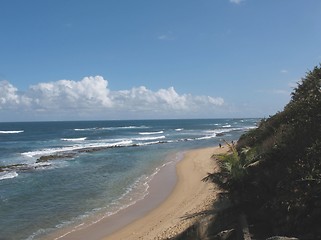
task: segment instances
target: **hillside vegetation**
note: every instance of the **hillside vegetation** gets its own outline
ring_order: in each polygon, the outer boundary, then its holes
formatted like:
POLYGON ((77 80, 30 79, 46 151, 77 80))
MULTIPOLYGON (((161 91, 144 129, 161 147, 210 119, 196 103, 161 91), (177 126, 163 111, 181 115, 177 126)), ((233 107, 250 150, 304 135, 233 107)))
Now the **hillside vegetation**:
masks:
POLYGON ((303 239, 321 239, 321 230, 320 226, 321 220, 321 67, 316 67, 307 74, 293 91, 291 100, 285 107, 283 111, 261 121, 257 129, 252 130, 242 136, 236 146, 230 146, 233 153, 227 156, 220 156, 222 169, 221 174, 209 176, 223 187, 229 191, 229 195, 233 202, 248 215, 250 224, 259 225, 270 235, 294 236, 303 239))

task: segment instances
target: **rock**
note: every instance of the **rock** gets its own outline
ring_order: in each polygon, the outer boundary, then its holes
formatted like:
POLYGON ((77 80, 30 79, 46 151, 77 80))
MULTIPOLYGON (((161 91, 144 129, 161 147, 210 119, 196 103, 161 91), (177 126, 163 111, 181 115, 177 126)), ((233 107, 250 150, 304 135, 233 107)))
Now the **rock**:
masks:
POLYGON ((52 160, 60 159, 65 158, 70 158, 74 157, 75 153, 66 153, 62 154, 58 154, 52 155, 41 156, 41 157, 37 159, 36 163, 45 162, 52 160))
POLYGON ((22 170, 26 170, 31 169, 29 168, 31 167, 26 164, 12 164, 14 165, 0 166, 0 172, 7 171, 22 170))

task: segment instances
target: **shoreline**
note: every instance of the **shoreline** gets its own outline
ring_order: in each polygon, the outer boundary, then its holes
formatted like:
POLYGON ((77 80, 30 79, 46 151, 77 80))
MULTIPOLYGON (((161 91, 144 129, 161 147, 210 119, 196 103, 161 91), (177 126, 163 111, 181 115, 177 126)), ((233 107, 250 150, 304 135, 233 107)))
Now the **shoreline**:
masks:
POLYGON ((169 160, 162 165, 156 168, 154 173, 149 176, 150 180, 148 183, 148 193, 144 197, 137 200, 121 209, 118 210, 111 215, 99 217, 93 216, 83 222, 80 222, 74 225, 65 227, 43 236, 39 239, 46 240, 89 240, 87 239, 95 240, 99 240, 108 235, 123 228, 137 219, 142 217, 162 203, 170 194, 173 190, 177 181, 176 170, 176 164, 181 161, 184 155, 184 152, 179 152, 175 153, 172 153, 168 156, 169 160), (161 188, 161 191, 156 190, 161 188), (165 188, 161 186, 166 186, 165 188))
POLYGON ((97 222, 84 228, 71 231, 65 235, 61 232, 55 233, 55 237, 49 239, 70 240, 76 239, 81 240, 89 239, 96 240, 127 239, 164 239, 175 236, 189 227, 195 222, 197 213, 210 209, 218 191, 213 184, 200 181, 205 177, 208 172, 213 172, 217 167, 216 162, 210 157, 215 153, 220 153, 227 150, 227 148, 210 147, 212 148, 203 148, 184 152, 183 158, 178 160, 177 159, 163 166, 150 182, 149 193, 145 198, 111 216, 104 218, 97 222))

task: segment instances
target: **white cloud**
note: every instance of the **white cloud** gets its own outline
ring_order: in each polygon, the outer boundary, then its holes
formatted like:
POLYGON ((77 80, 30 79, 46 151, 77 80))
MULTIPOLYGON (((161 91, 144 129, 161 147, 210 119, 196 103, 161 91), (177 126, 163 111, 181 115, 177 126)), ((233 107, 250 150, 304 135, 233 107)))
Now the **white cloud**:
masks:
POLYGON ((4 107, 5 106, 9 107, 10 105, 14 105, 19 103, 19 99, 17 93, 17 89, 7 81, 1 81, 0 84, 0 108, 4 107))
POLYGON ((116 92, 112 92, 114 102, 119 108, 123 109, 127 108, 130 110, 135 111, 139 110, 146 111, 153 111, 176 110, 182 110, 187 109, 186 102, 186 97, 183 95, 181 96, 177 94, 173 87, 166 89, 161 89, 155 92, 152 91, 143 86, 137 88, 133 88, 130 90, 120 91, 116 92))
POLYGON ((21 92, 7 81, 0 81, 0 116, 1 114, 1 109, 10 109, 15 113, 23 111, 31 114, 35 113, 45 115, 63 114, 66 119, 70 118, 72 114, 77 114, 83 116, 103 116, 113 117, 109 114, 122 113, 122 116, 127 113, 139 113, 143 118, 143 113, 154 113, 164 117, 170 117, 172 113, 179 114, 183 114, 212 111, 212 113, 225 103, 223 99, 209 96, 194 96, 191 94, 180 94, 172 87, 155 91, 150 90, 144 86, 136 87, 128 90, 112 91, 108 88, 108 81, 99 75, 95 77, 86 77, 79 81, 67 80, 60 80, 55 82, 41 83, 32 86, 25 92, 21 92))
POLYGON ((286 74, 288 73, 288 70, 284 69, 283 70, 282 68, 281 73, 286 74))
POLYGON ((246 0, 229 0, 230 2, 235 4, 239 4, 244 1, 246 0))
POLYGON ((28 97, 32 98, 34 103, 38 108, 45 109, 65 109, 74 108, 85 109, 105 107, 110 107, 112 103, 109 97, 108 82, 99 76, 94 77, 86 77, 80 81, 60 80, 56 82, 44 83, 40 83, 36 85, 30 87, 30 89, 27 93, 28 97))
POLYGON ((165 113, 176 112, 181 112, 196 111, 201 109, 205 106, 212 108, 221 106, 224 104, 224 100, 221 98, 215 98, 208 96, 194 96, 190 94, 185 94, 179 95, 175 90, 173 86, 167 89, 160 89, 155 92, 150 90, 143 86, 137 88, 133 88, 130 90, 119 91, 115 92, 111 92, 113 102, 117 108, 122 109, 127 109, 131 111, 142 111, 161 112, 165 113))
POLYGON ((11 84, 7 81, 0 81, 0 110, 3 109, 13 109, 17 107, 22 106, 24 107, 29 105, 31 100, 27 97, 23 95, 19 94, 18 89, 16 88, 11 84))

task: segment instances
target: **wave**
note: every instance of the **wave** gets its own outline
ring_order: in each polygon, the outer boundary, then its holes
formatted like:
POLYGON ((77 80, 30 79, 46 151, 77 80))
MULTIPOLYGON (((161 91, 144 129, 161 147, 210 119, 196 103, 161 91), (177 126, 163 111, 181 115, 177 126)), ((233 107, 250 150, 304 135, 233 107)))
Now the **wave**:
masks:
POLYGON ((141 141, 156 140, 161 139, 165 139, 166 138, 163 134, 162 136, 150 137, 144 137, 138 138, 134 138, 131 140, 141 141))
POLYGON ((250 127, 245 127, 245 130, 255 129, 259 127, 256 126, 248 126, 250 127))
POLYGON ((74 154, 88 152, 94 152, 104 150, 109 148, 122 147, 132 147, 152 145, 156 144, 173 143, 188 141, 208 140, 228 133, 234 131, 242 131, 252 129, 257 127, 251 126, 246 127, 224 128, 203 131, 203 135, 201 134, 197 136, 178 139, 167 139, 166 135, 161 135, 157 136, 156 134, 160 134, 165 131, 145 132, 138 133, 143 137, 138 137, 119 139, 109 139, 103 140, 91 141, 80 143, 80 141, 83 141, 87 138, 68 138, 62 140, 67 141, 74 142, 74 144, 70 146, 64 146, 52 148, 48 148, 26 152, 20 153, 24 156, 31 158, 38 158, 42 156, 48 156, 52 155, 53 159, 58 159, 63 158, 64 154, 74 154))
MULTIPOLYGON (((224 125, 226 126, 222 126, 222 128, 211 130, 209 130, 203 131, 208 134, 208 135, 201 137, 193 139, 194 140, 202 140, 214 138, 218 136, 225 135, 223 134, 229 133, 235 131, 244 131, 257 128, 257 127, 254 126, 242 127, 228 128, 232 125, 224 125)), ((188 140, 190 140, 189 138, 188 140)))
POLYGON ((107 148, 120 147, 124 147, 132 145, 132 140, 124 140, 126 141, 122 141, 111 143, 97 143, 91 144, 77 145, 64 147, 54 148, 49 148, 38 150, 21 153, 23 155, 29 157, 46 156, 64 152, 72 152, 76 151, 81 152, 89 152, 93 151, 107 148))
POLYGON ((0 134, 15 134, 24 132, 24 130, 18 130, 14 131, 0 131, 0 134))
MULTIPOLYGON (((132 146, 145 146, 159 144, 169 143, 171 141, 151 141, 153 142, 138 143, 133 144, 132 146)), ((172 142, 174 142, 173 140, 172 142)))
MULTIPOLYGON (((230 128, 228 127, 215 129, 213 130, 207 130, 204 132, 209 133, 216 133, 214 134, 228 133, 234 131, 241 131, 248 130, 253 128, 257 128, 256 127, 252 127, 252 126, 250 127, 238 127, 230 128)), ((222 127, 224 127, 223 125, 222 127)))
POLYGON ((143 126, 130 126, 116 127, 112 127, 109 129, 141 129, 150 128, 147 126, 141 125, 143 126))
POLYGON ((102 128, 96 127, 94 128, 84 128, 79 129, 77 128, 73 130, 75 131, 89 131, 104 130, 108 130, 108 128, 102 128))
POLYGON ((202 140, 211 139, 216 137, 216 134, 212 134, 214 135, 209 135, 197 138, 194 139, 196 140, 202 140))
POLYGON ((85 128, 75 128, 74 131, 97 131, 101 130, 102 131, 107 130, 111 130, 128 129, 141 129, 150 128, 147 126, 141 125, 143 126, 128 126, 112 127, 101 127, 85 128))
POLYGON ((83 137, 81 138, 61 138, 62 141, 72 141, 70 142, 77 141, 83 141, 87 139, 87 137, 83 137))
POLYGON ((10 179, 14 178, 18 176, 18 173, 14 171, 12 172, 0 172, 0 180, 10 179))
POLYGON ((104 130, 114 130, 129 129, 141 129, 150 128, 148 127, 143 125, 141 126, 125 126, 113 127, 109 127, 101 128, 104 130))
POLYGON ((179 128, 175 129, 175 131, 182 131, 184 129, 182 128, 179 128))
POLYGON ((158 131, 154 132, 141 132, 138 134, 143 135, 148 135, 161 134, 165 132, 163 131, 158 131))
POLYGON ((228 128, 233 127, 229 124, 222 126, 224 128, 228 128))

